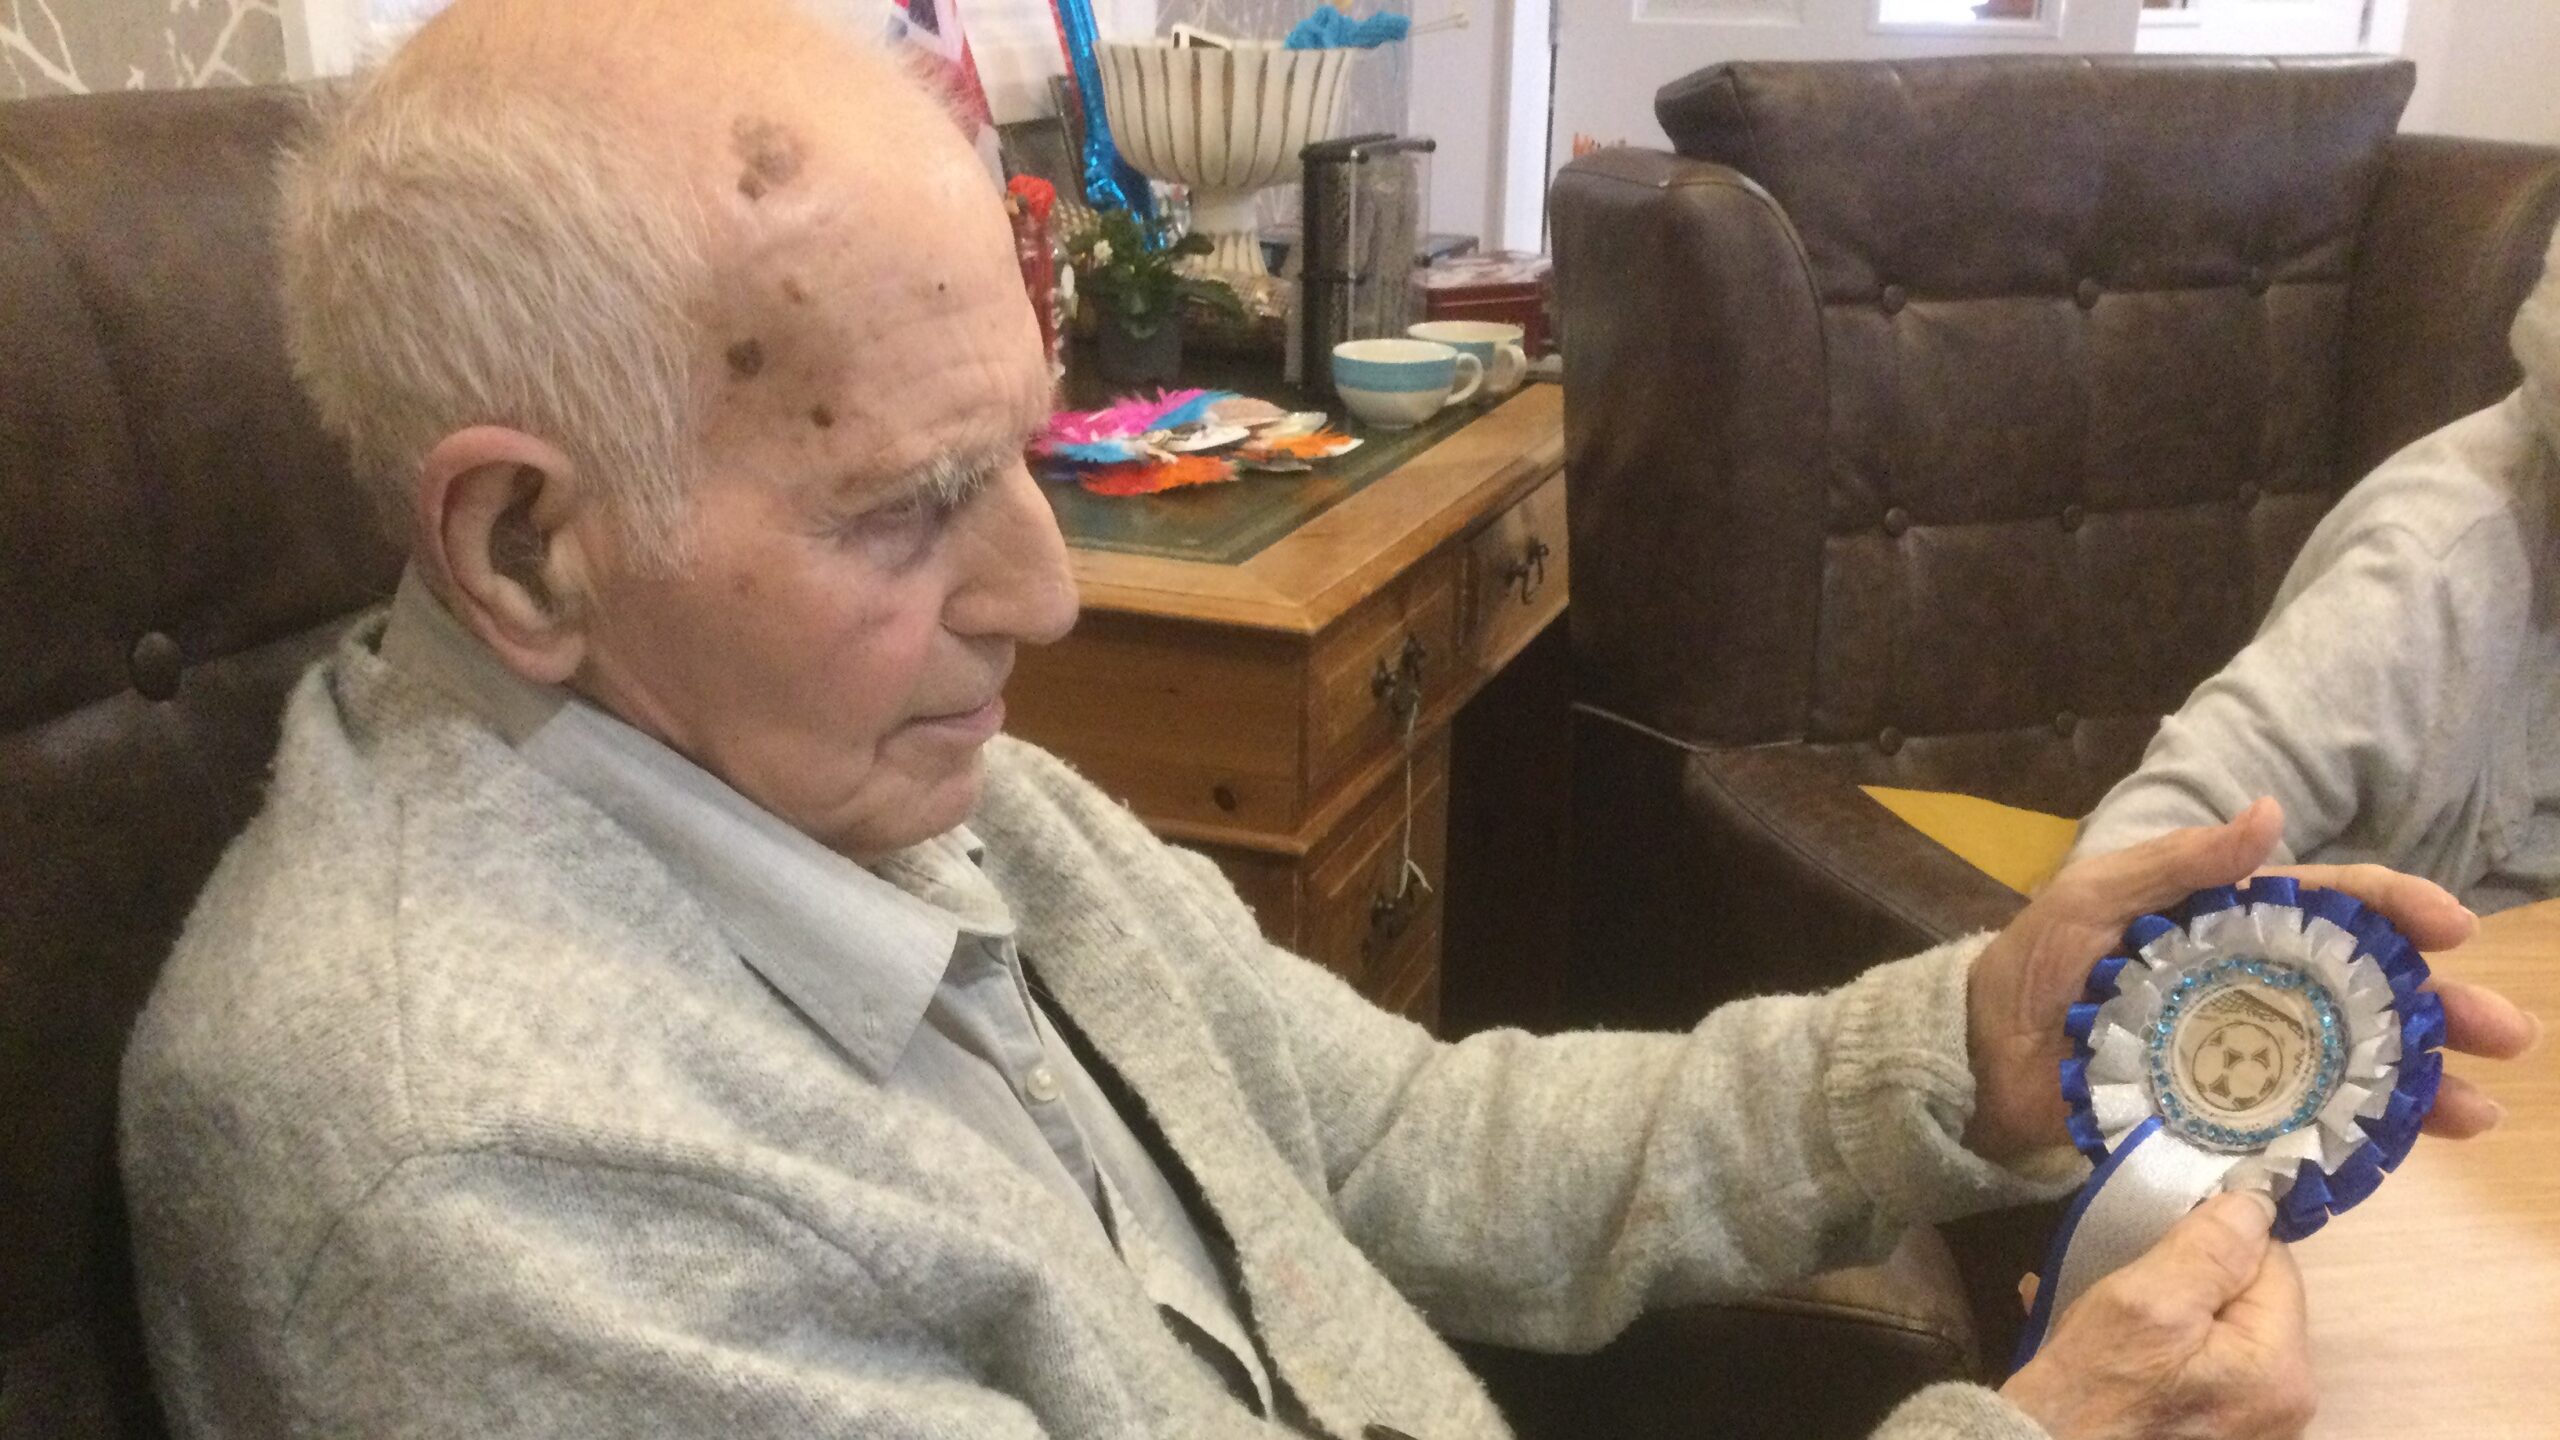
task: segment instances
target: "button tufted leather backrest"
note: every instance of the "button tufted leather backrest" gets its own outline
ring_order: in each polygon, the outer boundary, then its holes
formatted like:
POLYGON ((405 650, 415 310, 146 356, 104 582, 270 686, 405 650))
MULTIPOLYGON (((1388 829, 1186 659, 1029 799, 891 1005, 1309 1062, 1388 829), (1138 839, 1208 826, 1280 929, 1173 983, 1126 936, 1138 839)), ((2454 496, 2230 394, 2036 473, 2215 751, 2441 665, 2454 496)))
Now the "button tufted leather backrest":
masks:
POLYGON ((2516 375, 2482 309, 2520 300, 2559 195, 2527 151, 2488 164, 2517 196, 2502 224, 2544 227, 2524 246, 2455 226, 2415 245, 2407 193, 2439 182, 2444 156, 2404 158, 2392 133, 2413 78, 2404 61, 2000 57, 1895 64, 1720 65, 1664 89, 1656 108, 1683 159, 1608 151, 1569 167, 1557 190, 1559 276, 1568 355, 1568 467, 1574 488, 1575 635, 1594 702, 1686 741, 1715 744, 1797 741, 1831 751, 1854 778, 1947 786, 2076 814, 2133 764, 2158 719, 2245 642, 2301 542, 2343 489, 2388 450, 2505 392, 2516 375))
POLYGON ((351 613, 389 594, 399 566, 330 442, 296 393, 281 346, 270 233, 273 156, 306 113, 296 92, 271 89, 57 98, 0 104, 0 565, 0 1112, 0 1437, 158 1435, 134 1326, 113 1165, 113 1105, 120 1046, 180 923, 221 849, 257 807, 284 691, 351 613))

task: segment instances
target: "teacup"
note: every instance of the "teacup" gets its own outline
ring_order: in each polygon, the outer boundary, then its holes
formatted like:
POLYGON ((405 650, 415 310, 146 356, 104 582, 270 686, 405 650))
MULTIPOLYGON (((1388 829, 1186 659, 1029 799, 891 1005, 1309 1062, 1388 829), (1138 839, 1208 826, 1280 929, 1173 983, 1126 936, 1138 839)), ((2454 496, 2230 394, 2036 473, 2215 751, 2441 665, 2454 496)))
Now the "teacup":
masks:
POLYGON ((1421 322, 1408 327, 1408 337, 1444 344, 1478 359, 1485 373, 1484 394, 1490 397, 1503 397, 1518 389, 1527 376, 1528 364, 1523 342, 1525 332, 1519 325, 1489 321, 1447 320, 1421 322))
POLYGON ((1482 386, 1485 370, 1480 359, 1442 343, 1411 339, 1386 338, 1345 341, 1333 347, 1332 376, 1335 390, 1350 409, 1372 428, 1397 431, 1415 426, 1447 407, 1471 399, 1482 386))

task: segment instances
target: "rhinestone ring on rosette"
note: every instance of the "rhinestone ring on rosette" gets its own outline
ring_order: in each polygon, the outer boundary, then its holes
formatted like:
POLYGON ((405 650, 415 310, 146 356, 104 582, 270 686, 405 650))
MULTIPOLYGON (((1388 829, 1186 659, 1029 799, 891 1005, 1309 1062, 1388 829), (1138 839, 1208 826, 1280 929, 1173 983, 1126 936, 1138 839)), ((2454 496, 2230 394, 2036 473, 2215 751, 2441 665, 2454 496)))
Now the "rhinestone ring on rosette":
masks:
POLYGON ((2146 916, 2127 929, 2121 951, 2099 962, 2066 1025, 2076 1048, 2061 1074, 2073 1140, 2101 1168, 2148 1122, 2194 1151, 2187 1168, 2201 1177, 2220 1170, 2214 1189, 2260 1188, 2277 1200, 2276 1237, 2298 1240, 2370 1194, 2409 1151, 2440 1083, 2444 1017, 2436 996, 2420 989, 2429 972, 2418 952, 2383 916, 2343 893, 2269 877, 2195 894, 2174 914, 2146 916))

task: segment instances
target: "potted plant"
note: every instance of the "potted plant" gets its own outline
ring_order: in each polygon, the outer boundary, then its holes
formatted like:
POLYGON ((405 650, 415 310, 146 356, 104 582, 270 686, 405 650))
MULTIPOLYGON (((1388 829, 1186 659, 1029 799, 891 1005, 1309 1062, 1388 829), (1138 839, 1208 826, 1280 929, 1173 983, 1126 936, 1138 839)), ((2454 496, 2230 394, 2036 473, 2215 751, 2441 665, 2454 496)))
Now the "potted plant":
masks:
POLYGON ((1108 210, 1067 240, 1067 253, 1075 271, 1079 303, 1093 308, 1096 318, 1098 368, 1105 380, 1127 385, 1164 384, 1174 380, 1181 363, 1181 311, 1186 304, 1200 304, 1230 316, 1242 316, 1242 307, 1227 284, 1183 275, 1179 261, 1212 251, 1209 237, 1194 232, 1174 239, 1168 221, 1142 222, 1126 210, 1108 210))

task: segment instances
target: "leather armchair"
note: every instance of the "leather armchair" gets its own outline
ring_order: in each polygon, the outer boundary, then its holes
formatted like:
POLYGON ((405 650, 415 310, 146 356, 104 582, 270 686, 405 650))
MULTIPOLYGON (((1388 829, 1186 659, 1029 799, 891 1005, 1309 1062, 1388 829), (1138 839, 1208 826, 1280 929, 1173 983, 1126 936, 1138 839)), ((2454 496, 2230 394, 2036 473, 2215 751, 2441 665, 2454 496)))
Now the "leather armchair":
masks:
POLYGON ((2021 902, 1858 794, 1861 783, 1956 790, 2063 815, 2080 815, 2135 764, 2159 720, 2246 642, 2301 542, 2345 487, 2402 444, 2504 395, 2518 379, 2504 336, 2560 212, 2560 151, 2393 134, 2414 70, 2396 59, 1978 57, 1920 62, 1719 65, 1664 88, 1656 109, 1678 153, 1609 149, 1569 165, 1554 193, 1574 578, 1576 955, 1565 1004, 1576 1022, 1658 1021, 1744 994, 1825 987, 1876 961, 2004 921, 2021 902))
MULTIPOLYGON (((1575 655, 1573 961, 1562 1006, 1575 1023, 1665 1023, 1746 994, 1825 988, 1878 961, 2005 922, 2023 902, 1860 795, 1862 783, 1954 790, 2063 815, 2080 815, 2135 764, 2159 720, 2246 642, 2303 539, 2344 489, 2400 445, 2504 395, 2518 380, 2504 335, 2560 215, 2560 151, 2394 134, 2414 73, 2402 61, 1981 57, 1918 62, 1718 65, 1664 88, 1656 110, 1678 153, 1608 149, 1566 167, 1552 197, 1566 388, 1575 655)), ((2016 1329, 2015 1277, 2037 1264, 2050 1217, 2024 1213, 1951 1228, 1982 1351, 2003 1355, 2016 1329)))
POLYGON ((228 90, 0 103, 0 566, 0 1108, 0 1438, 62 1440, 161 1435, 133 1310, 113 1146, 117 1067, 124 1038, 186 911, 222 849, 258 806, 284 692, 353 612, 389 595, 400 560, 378 537, 340 454, 306 411, 283 360, 269 235, 272 155, 304 113, 293 92, 228 90))

